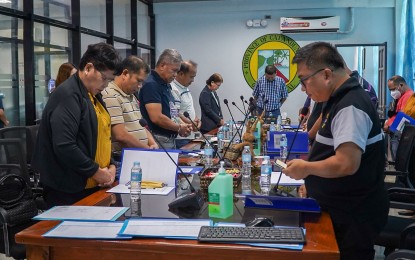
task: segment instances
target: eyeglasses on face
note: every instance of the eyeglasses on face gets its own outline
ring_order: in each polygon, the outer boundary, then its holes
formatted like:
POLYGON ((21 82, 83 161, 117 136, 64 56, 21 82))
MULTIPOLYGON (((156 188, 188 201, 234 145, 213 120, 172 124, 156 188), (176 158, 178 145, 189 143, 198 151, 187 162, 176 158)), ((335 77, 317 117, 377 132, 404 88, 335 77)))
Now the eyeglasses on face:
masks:
POLYGON ((320 69, 316 71, 310 75, 302 78, 300 80, 301 84, 305 87, 303 88, 306 88, 306 86, 305 82, 309 79, 317 74, 322 71, 326 69, 325 68, 321 68, 323 69, 320 69))

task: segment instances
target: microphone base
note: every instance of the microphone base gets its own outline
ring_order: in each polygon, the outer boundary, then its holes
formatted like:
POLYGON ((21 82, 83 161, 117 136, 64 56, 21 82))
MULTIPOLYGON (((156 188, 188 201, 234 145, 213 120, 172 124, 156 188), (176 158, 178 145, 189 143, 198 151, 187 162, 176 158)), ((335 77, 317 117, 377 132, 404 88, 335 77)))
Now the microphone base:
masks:
POLYGON ((188 208, 197 209, 201 209, 204 203, 205 203, 200 190, 195 191, 189 194, 185 194, 178 197, 168 204, 170 210, 178 209, 188 208))

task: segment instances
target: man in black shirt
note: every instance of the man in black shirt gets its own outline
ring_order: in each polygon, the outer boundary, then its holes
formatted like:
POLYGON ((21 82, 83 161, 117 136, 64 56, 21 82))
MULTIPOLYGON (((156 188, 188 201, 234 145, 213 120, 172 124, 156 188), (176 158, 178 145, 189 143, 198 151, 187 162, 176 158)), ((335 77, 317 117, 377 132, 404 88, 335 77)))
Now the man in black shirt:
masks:
POLYGON ((322 209, 330 214, 340 251, 341 259, 374 259, 374 240, 387 221, 389 206, 387 195, 384 186, 384 152, 383 137, 377 112, 372 104, 369 96, 361 86, 356 78, 349 76, 345 69, 342 57, 331 44, 317 41, 298 50, 292 62, 297 64, 297 74, 308 95, 316 102, 327 102, 322 111, 322 123, 316 136, 315 142, 311 149, 308 162, 300 159, 289 161, 287 167, 283 172, 290 177, 296 179, 304 179, 308 195, 316 199, 322 209))

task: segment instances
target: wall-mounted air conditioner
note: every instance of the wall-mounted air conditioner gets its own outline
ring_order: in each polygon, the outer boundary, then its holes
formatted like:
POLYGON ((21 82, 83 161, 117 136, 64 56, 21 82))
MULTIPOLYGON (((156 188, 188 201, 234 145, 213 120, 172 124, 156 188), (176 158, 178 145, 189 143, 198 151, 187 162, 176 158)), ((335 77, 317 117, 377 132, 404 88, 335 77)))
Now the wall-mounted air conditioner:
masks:
POLYGON ((282 33, 290 33, 313 32, 338 32, 340 25, 340 16, 321 16, 317 17, 280 17, 280 29, 282 33))

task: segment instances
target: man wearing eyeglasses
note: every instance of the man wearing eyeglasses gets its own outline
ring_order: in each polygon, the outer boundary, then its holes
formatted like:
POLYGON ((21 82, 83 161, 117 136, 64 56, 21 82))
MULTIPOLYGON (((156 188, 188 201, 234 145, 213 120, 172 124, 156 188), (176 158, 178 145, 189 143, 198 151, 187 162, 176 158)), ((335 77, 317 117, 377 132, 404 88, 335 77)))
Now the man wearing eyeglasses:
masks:
POLYGON ((40 173, 40 180, 44 190, 43 194, 47 207, 62 205, 70 205, 95 192, 102 186, 108 186, 114 182, 116 169, 111 158, 111 121, 100 93, 114 77, 114 70, 120 59, 114 47, 105 43, 91 44, 80 60, 79 71, 54 90, 49 99, 43 112, 34 154, 31 165, 40 173))
POLYGON ((317 200, 323 211, 327 211, 331 217, 336 238, 340 251, 340 259, 373 259, 375 252, 373 248, 375 239, 387 222, 389 203, 386 191, 384 187, 384 162, 385 164, 383 137, 377 112, 370 99, 355 77, 350 77, 345 69, 342 57, 333 45, 323 42, 317 42, 308 45, 298 50, 293 59, 293 63, 297 65, 297 73, 308 95, 316 102, 326 102, 322 112, 322 122, 313 145, 310 151, 308 161, 297 159, 289 161, 283 172, 288 176, 295 179, 304 179, 307 195, 317 200))
POLYGON ((253 95, 256 101, 257 109, 257 113, 260 114, 265 110, 266 112, 266 117, 272 114, 272 115, 276 117, 281 114, 280 112, 280 108, 285 101, 288 96, 288 93, 285 82, 282 78, 276 75, 276 67, 273 65, 267 65, 265 69, 265 73, 262 77, 258 79, 254 88, 253 95))

